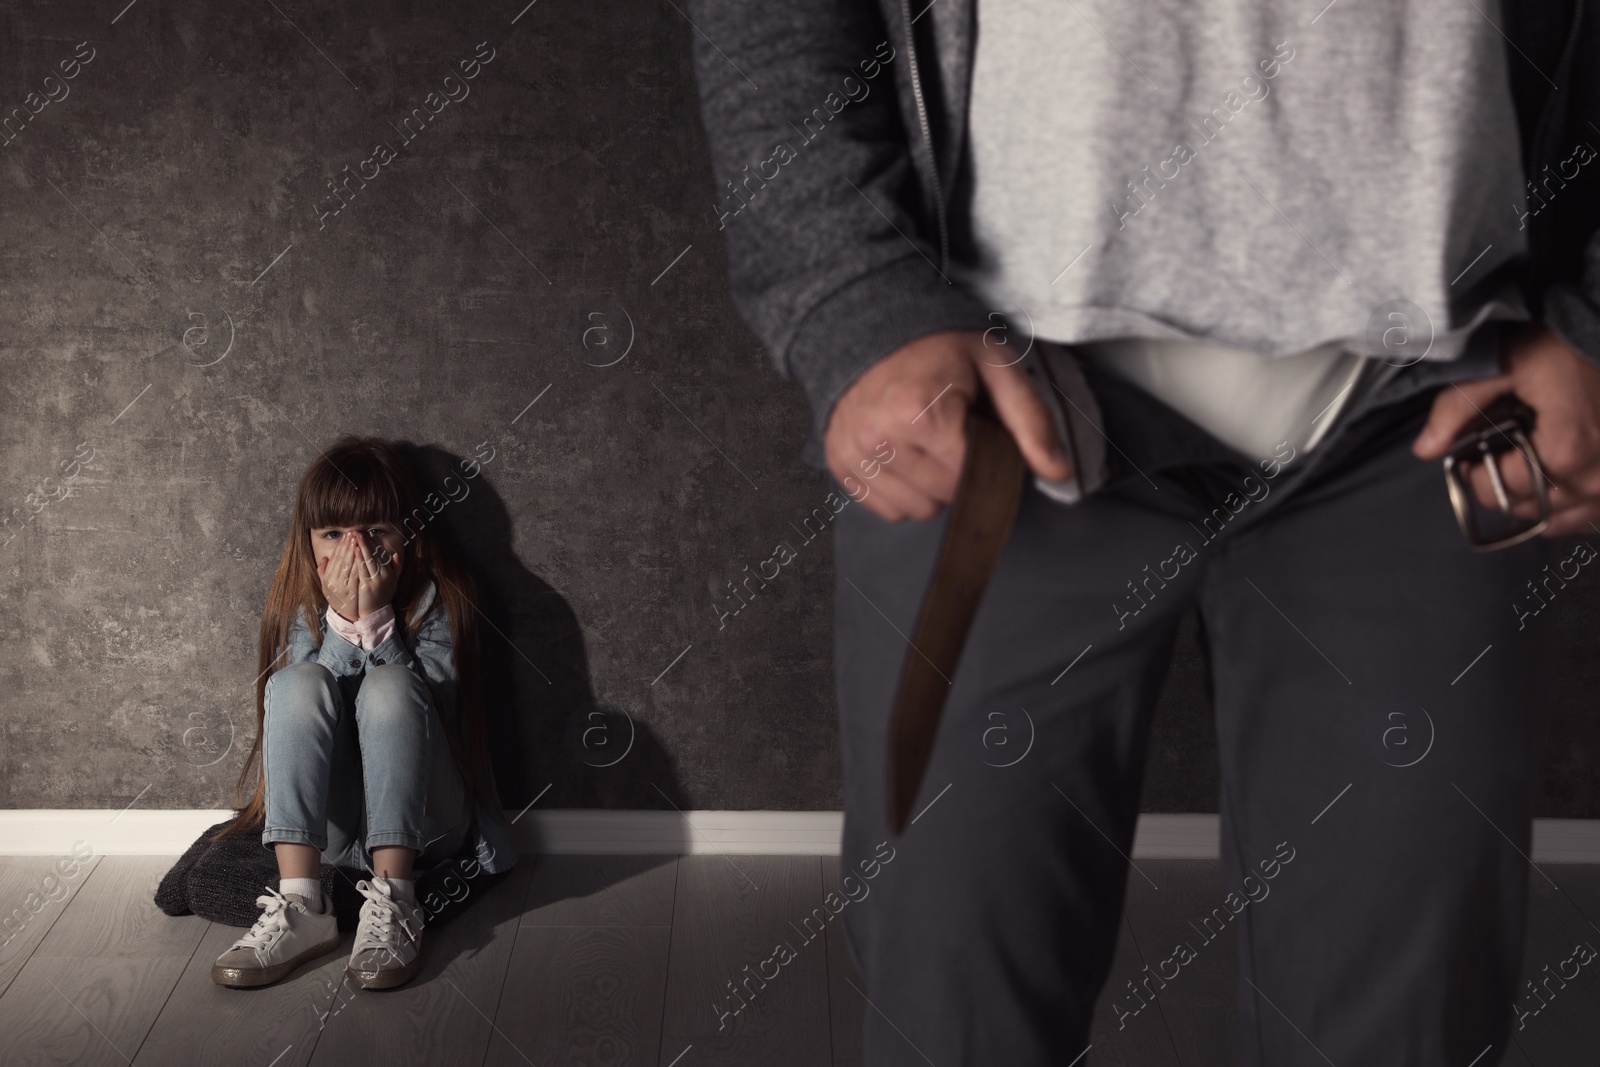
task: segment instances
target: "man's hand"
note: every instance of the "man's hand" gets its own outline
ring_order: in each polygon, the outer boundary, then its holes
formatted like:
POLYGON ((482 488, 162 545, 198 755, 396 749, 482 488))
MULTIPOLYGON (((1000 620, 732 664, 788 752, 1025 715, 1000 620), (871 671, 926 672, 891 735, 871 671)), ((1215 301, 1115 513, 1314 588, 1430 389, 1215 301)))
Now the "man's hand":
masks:
POLYGON ((980 385, 987 390, 1001 421, 1012 433, 1029 468, 1053 481, 1070 477, 1073 471, 1057 437, 1052 419, 1019 365, 984 344, 984 334, 976 331, 939 331, 911 341, 870 367, 839 397, 829 419, 823 444, 829 469, 842 485, 858 477, 857 465, 886 439, 894 449, 892 462, 882 464, 873 492, 860 499, 866 508, 892 523, 907 518, 930 519, 953 498, 966 452, 965 415, 980 385))
MULTIPOLYGON (((1600 369, 1565 343, 1554 331, 1541 324, 1527 327, 1506 341, 1500 375, 1444 387, 1437 395, 1426 426, 1413 445, 1413 453, 1424 460, 1442 458, 1457 435, 1496 397, 1512 391, 1536 412, 1536 426, 1529 439, 1541 459, 1548 483, 1552 519, 1543 536, 1553 537, 1579 532, 1600 518, 1600 369)), ((1497 457, 1514 515, 1529 518, 1539 515, 1530 473, 1519 455, 1497 457)), ((1469 481, 1481 506, 1498 509, 1489 476, 1482 463, 1472 465, 1469 481)))

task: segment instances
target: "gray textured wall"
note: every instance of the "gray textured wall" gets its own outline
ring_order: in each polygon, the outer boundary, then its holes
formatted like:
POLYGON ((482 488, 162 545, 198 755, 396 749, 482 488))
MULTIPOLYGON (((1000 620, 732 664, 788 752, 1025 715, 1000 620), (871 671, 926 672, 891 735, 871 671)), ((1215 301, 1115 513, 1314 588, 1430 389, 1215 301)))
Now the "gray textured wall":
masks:
MULTIPOLYGON (((652 0, 486 5, 136 4, 14 4, 0 14, 0 112, 32 115, 0 150, 0 516, 13 516, 0 535, 0 803, 7 807, 206 807, 227 805, 250 735, 255 628, 297 478, 318 449, 344 431, 405 439, 434 479, 461 457, 492 454, 472 492, 439 519, 466 546, 483 583, 493 688, 502 698, 496 750, 506 803, 580 806, 812 809, 840 805, 830 646, 832 554, 826 537, 801 546, 793 528, 826 494, 822 478, 797 460, 806 415, 798 388, 779 380, 729 304, 689 57, 691 28, 675 5, 652 0), (788 537, 801 554, 753 604, 718 628, 725 586, 788 537), (483 41, 494 56, 446 100, 444 78, 483 41), (433 91, 436 113, 407 140, 396 126, 433 91), (348 168, 371 178, 341 205, 326 185, 348 168)), ((1600 591, 1574 590, 1552 620, 1569 668, 1541 804, 1545 815, 1598 815, 1591 641, 1600 591)), ((1186 637, 1162 703, 1145 798, 1149 810, 1215 810, 1216 774, 1197 652, 1186 637)))

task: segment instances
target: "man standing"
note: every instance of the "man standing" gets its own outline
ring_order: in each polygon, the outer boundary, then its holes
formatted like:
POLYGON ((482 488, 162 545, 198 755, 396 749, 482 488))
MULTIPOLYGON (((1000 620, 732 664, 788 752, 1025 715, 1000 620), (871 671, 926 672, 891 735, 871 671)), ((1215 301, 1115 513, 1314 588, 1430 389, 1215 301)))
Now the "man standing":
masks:
MULTIPOLYGON (((859 501, 837 519, 836 663, 845 781, 844 864, 885 839, 888 712, 964 458, 966 407, 985 393, 1034 474, 950 685, 938 743, 873 905, 845 915, 850 948, 868 983, 867 1063, 1060 1067, 1081 1056, 1117 938, 1151 714, 1184 612, 1198 609, 1219 733, 1222 898, 1213 914, 1240 939, 1238 1061, 1248 1065, 1497 1063, 1516 1018, 1533 794, 1551 670, 1537 612, 1571 577, 1561 536, 1600 530, 1600 127, 1600 14, 1572 0, 1515 5, 1393 0, 1365 4, 1216 0, 1154 8, 1105 0, 896 0, 749 5, 692 1, 697 73, 737 307, 785 375, 807 388, 815 420, 801 455, 859 501), (1507 391, 1531 406, 1550 491, 1546 534, 1491 553, 1472 551, 1453 517, 1437 463, 1456 436, 1507 391), (1066 434, 1101 434, 1105 466, 1074 470, 1066 434), (1080 373, 1088 393, 1036 386, 1040 361, 1080 373), (1000 757, 990 743, 1001 720, 1017 744, 1000 757)), ((1202 931, 1113 992, 1120 1025, 1141 1026, 1206 941, 1202 931)), ((1536 518, 1533 475, 1511 460, 1499 485, 1479 466, 1470 481, 1480 504, 1536 518)))

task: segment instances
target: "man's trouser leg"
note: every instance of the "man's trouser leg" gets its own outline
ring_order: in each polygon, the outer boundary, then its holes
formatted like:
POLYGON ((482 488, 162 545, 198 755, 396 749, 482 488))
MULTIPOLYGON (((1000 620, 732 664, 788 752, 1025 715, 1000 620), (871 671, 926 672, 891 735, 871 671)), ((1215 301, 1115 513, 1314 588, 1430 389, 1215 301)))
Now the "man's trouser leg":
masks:
POLYGON ((1137 806, 1147 728, 1184 608, 1192 603, 1204 562, 1196 557, 1120 630, 1113 604, 1129 596, 1126 583, 1173 556, 1175 545, 1197 539, 1184 520, 1108 494, 1067 509, 1030 488, 974 624, 945 708, 939 738, 905 833, 890 842, 886 826, 885 743, 889 710, 917 611, 948 511, 927 522, 886 523, 853 502, 835 520, 837 583, 835 647, 845 780, 845 817, 840 876, 873 873, 867 896, 840 914, 869 987, 864 1048, 869 1067, 934 1063, 941 1067, 1063 1067, 1083 1048, 1097 993, 1112 961, 1137 806))
POLYGON ((865 1015, 867 1064, 1063 1064, 1083 1049, 1096 995, 1108 972, 1120 914, 1149 720, 1184 608, 1200 601, 1213 661, 1224 785, 1223 886, 1247 902, 1220 901, 1241 936, 1242 1063, 1340 1062, 1430 1064, 1504 1028, 1520 945, 1527 866, 1501 832, 1524 851, 1537 730, 1537 634, 1516 631, 1511 599, 1551 556, 1545 540, 1493 554, 1470 553, 1451 519, 1438 468, 1408 455, 1425 404, 1386 408, 1390 431, 1375 438, 1370 419, 1336 431, 1297 473, 1281 475, 1209 544, 1202 524, 1249 469, 1158 470, 1126 478, 1079 505, 1063 508, 1029 488, 952 684, 937 745, 906 833, 891 841, 886 828, 885 745, 889 707, 945 518, 889 525, 854 504, 837 518, 836 644, 846 808, 841 874, 873 870, 872 894, 841 913, 872 1002, 865 1015), (1429 730, 1423 707, 1440 734, 1428 756, 1409 769, 1429 730), (1320 819, 1320 809, 1351 782, 1352 789, 1320 819), (1453 686, 1457 674, 1489 644, 1495 645, 1453 686))
POLYGON ((1517 605, 1539 606, 1526 583, 1545 579, 1573 545, 1541 538, 1489 554, 1470 551, 1452 518, 1437 462, 1418 462, 1408 451, 1428 412, 1421 396, 1378 442, 1355 426, 1361 456, 1332 456, 1260 523, 1215 546, 1199 598, 1213 672, 1222 784, 1222 890, 1263 896, 1239 910, 1239 1063, 1247 1067, 1358 1064, 1368 1067, 1464 1067, 1493 1045, 1478 1065, 1497 1063, 1508 1041, 1523 941, 1532 799, 1551 691, 1553 619, 1519 615, 1517 605), (1295 858, 1276 867, 1280 842, 1295 858))

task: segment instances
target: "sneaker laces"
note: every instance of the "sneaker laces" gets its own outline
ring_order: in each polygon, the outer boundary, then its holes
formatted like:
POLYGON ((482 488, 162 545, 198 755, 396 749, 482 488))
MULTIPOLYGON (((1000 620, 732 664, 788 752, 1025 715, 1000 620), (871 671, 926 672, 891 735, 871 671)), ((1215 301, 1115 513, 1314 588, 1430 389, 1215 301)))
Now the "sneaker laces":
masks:
POLYGON ((268 950, 289 928, 288 899, 279 891, 267 886, 267 893, 256 898, 256 906, 264 910, 248 932, 237 940, 232 947, 268 950))
POLYGON ((362 879, 355 887, 367 899, 361 910, 352 954, 359 954, 365 950, 374 949, 387 951, 394 958, 399 959, 396 950, 404 940, 415 940, 417 933, 410 921, 402 916, 398 901, 370 882, 362 879))

